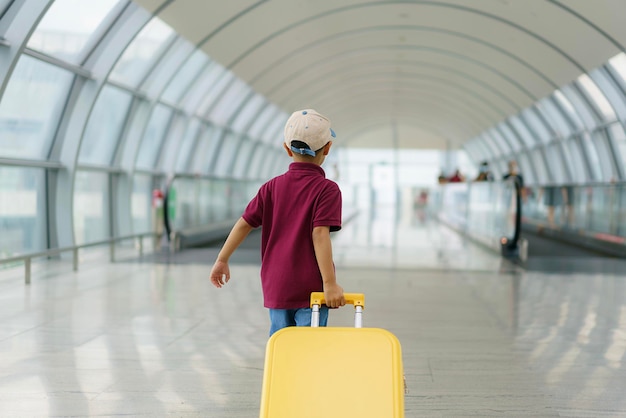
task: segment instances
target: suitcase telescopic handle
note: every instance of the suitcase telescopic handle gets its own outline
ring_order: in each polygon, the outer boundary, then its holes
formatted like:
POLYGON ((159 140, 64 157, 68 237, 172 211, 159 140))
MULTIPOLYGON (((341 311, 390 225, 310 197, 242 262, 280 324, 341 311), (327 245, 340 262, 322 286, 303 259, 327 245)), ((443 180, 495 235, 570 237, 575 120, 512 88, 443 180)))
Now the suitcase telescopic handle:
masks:
MULTIPOLYGON (((345 293, 344 296, 347 304, 355 305, 355 328, 362 328, 362 313, 365 306, 365 299, 364 294, 356 293, 345 293)), ((311 327, 319 327, 319 309, 321 305, 325 304, 324 292, 313 292, 311 295, 310 304, 312 311, 312 316, 311 327)))

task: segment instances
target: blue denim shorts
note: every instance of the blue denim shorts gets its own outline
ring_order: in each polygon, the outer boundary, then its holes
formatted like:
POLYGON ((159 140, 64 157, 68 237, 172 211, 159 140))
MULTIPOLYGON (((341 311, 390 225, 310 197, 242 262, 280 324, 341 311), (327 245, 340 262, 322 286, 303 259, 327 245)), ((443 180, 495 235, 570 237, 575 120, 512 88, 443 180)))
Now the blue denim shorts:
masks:
MULTIPOLYGON (((271 324, 270 331, 270 336, 277 331, 283 328, 291 326, 311 326, 311 318, 312 308, 301 308, 299 309, 270 309, 269 311, 271 324)), ((320 326, 326 326, 327 324, 329 308, 323 305, 320 309, 320 326)))

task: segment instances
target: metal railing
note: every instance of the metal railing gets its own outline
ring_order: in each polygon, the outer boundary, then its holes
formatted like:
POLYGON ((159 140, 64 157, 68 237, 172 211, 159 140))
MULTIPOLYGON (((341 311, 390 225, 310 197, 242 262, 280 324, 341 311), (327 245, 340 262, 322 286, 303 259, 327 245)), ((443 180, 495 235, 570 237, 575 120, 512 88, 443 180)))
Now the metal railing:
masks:
POLYGON ((51 249, 44 251, 33 253, 24 254, 7 258, 0 259, 0 265, 5 264, 23 262, 25 271, 25 284, 31 284, 31 269, 32 259, 37 258, 56 256, 68 252, 72 252, 73 271, 77 271, 79 263, 79 250, 85 248, 109 245, 110 262, 115 262, 115 244, 119 242, 134 239, 138 239, 138 245, 139 255, 142 256, 144 250, 143 239, 146 237, 153 237, 153 250, 157 247, 157 234, 151 232, 145 233, 111 238, 104 240, 74 246, 57 248, 51 249))

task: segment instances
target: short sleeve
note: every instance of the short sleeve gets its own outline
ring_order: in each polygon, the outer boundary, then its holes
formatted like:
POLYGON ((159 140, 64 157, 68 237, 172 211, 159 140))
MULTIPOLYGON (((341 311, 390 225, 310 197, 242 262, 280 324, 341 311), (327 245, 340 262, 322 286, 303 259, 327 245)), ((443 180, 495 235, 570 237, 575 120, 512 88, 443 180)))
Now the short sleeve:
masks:
POLYGON ((262 225, 263 213, 263 195, 265 191, 265 186, 262 186, 257 193, 257 194, 248 204, 242 216, 242 217, 251 227, 256 228, 262 225))
POLYGON ((326 187, 322 191, 316 203, 313 215, 313 227, 322 226, 329 226, 331 231, 337 231, 341 229, 342 211, 342 199, 341 192, 337 184, 329 180, 326 187))

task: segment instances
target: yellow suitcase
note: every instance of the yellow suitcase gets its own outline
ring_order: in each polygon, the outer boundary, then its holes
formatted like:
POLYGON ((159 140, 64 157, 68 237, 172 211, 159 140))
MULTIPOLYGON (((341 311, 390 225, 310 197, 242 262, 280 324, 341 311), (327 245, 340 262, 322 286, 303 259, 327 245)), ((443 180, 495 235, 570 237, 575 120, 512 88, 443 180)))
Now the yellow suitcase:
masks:
POLYGON ((319 308, 324 302, 322 293, 313 293, 311 297, 312 317, 312 327, 289 327, 274 333, 267 343, 261 404, 260 418, 404 418, 404 384, 401 348, 398 339, 391 333, 383 329, 373 328, 362 328, 362 311, 364 307, 364 294, 345 294, 347 303, 355 305, 355 328, 337 327, 319 327, 319 308))

